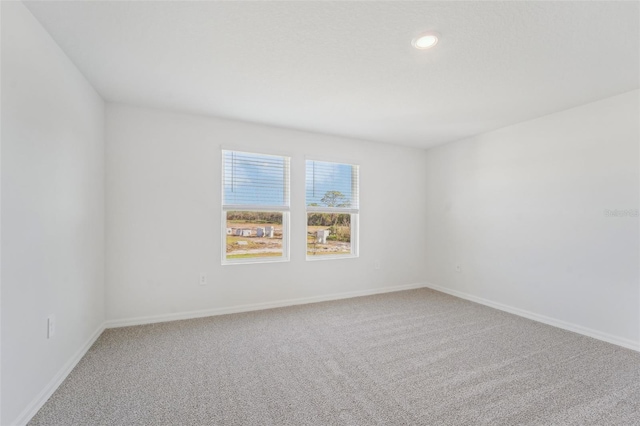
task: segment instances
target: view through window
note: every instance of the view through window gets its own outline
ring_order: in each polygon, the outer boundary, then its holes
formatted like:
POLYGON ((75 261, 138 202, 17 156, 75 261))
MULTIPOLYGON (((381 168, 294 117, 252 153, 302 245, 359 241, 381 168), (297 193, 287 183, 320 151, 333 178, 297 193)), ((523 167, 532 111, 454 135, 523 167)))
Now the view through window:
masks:
POLYGON ((358 218, 359 213, 358 174, 359 170, 357 165, 307 160, 306 165, 307 247, 307 259, 318 258, 357 256, 358 218))
POLYGON ((226 234, 223 261, 230 263, 272 260, 286 260, 288 256, 287 238, 289 214, 289 158, 287 157, 223 150, 223 223, 226 234))

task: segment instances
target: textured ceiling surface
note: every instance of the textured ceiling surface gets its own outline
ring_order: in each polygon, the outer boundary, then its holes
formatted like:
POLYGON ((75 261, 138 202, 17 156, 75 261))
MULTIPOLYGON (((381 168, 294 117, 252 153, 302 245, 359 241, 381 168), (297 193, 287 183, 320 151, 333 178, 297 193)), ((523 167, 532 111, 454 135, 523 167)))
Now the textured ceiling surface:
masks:
POLYGON ((48 1, 24 3, 106 100, 216 116, 423 148, 459 139, 638 88, 640 40, 638 2, 179 2, 66 2, 48 1), (411 47, 411 38, 428 29, 441 33, 441 40, 433 50, 419 51, 411 47))

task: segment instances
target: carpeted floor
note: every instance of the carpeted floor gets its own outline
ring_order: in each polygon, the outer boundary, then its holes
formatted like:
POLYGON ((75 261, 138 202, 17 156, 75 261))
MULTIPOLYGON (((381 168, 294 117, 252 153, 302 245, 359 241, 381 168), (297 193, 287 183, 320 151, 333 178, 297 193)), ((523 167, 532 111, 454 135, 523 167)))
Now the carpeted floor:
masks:
POLYGON ((421 289, 374 296, 224 316, 106 330, 29 425, 499 425, 640 425, 640 353, 531 321, 427 289, 421 289))

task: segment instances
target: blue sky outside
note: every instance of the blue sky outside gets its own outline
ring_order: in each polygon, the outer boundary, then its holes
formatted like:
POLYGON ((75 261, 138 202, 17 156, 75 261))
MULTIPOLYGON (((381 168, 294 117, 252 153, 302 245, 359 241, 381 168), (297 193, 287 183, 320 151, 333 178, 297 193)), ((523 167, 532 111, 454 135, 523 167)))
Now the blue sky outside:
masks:
POLYGON ((316 204, 319 206, 324 206, 322 199, 328 191, 337 191, 344 195, 349 205, 344 207, 352 206, 352 166, 347 164, 325 162, 306 160, 306 205, 316 204))
POLYGON ((288 159, 284 157, 231 151, 223 151, 224 159, 224 204, 231 205, 275 206, 273 207, 289 205, 285 192, 285 174, 287 170, 286 163, 288 159))
MULTIPOLYGON (((280 206, 287 205, 285 190, 286 157, 231 151, 223 151, 224 161, 224 205, 280 206)), ((306 160, 306 204, 326 205, 321 201, 328 191, 338 191, 343 194, 350 204, 352 196, 352 165, 345 164, 306 160)))

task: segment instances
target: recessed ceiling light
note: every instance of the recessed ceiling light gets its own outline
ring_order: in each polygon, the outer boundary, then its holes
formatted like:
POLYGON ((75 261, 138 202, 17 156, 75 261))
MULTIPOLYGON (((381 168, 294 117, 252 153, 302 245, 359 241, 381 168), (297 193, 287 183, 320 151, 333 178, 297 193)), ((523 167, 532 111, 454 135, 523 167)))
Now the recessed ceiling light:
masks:
POLYGON ((412 44, 415 48, 423 50, 428 49, 434 47, 438 43, 439 37, 438 33, 432 32, 427 32, 420 35, 412 40, 412 44))

